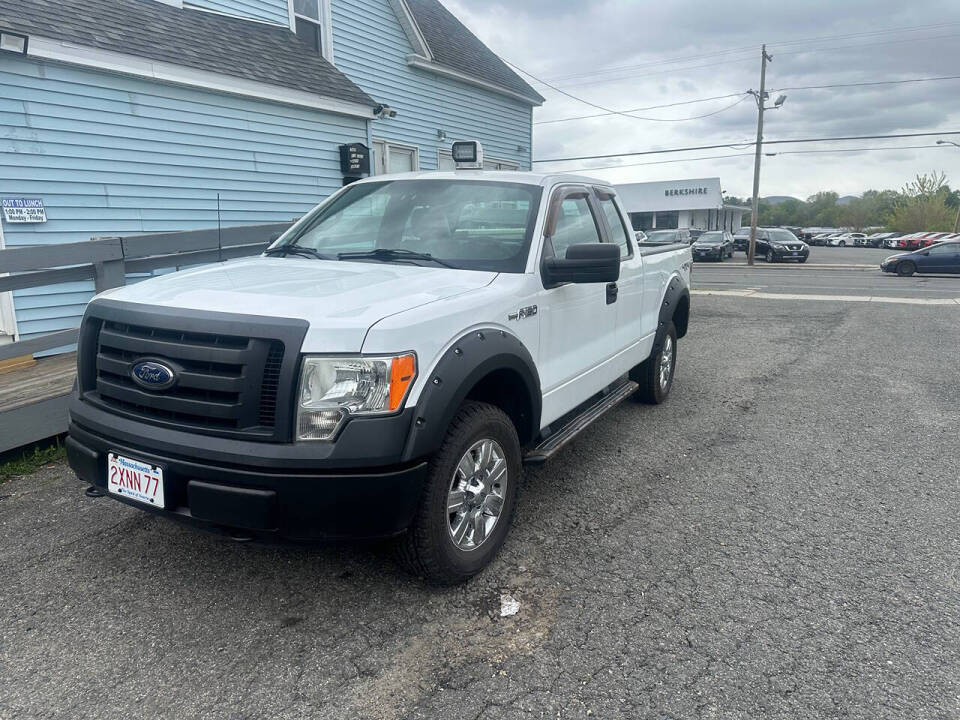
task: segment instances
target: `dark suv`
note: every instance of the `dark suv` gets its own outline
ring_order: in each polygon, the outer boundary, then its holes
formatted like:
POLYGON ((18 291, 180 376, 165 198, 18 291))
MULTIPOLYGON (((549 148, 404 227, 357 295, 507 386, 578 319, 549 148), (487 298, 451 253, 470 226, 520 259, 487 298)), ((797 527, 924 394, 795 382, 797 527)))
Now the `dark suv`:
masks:
POLYGON ((788 230, 777 228, 757 228, 755 255, 764 257, 767 262, 778 262, 786 260, 796 260, 801 263, 805 263, 809 255, 809 246, 788 230))

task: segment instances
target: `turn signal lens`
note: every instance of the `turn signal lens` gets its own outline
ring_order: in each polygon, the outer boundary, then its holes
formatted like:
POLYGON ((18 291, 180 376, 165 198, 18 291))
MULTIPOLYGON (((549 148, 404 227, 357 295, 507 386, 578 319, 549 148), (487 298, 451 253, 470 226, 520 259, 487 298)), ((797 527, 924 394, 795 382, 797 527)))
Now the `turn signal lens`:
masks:
POLYGON ((391 370, 389 398, 389 411, 397 410, 402 403, 408 390, 414 379, 416 374, 415 355, 409 354, 393 358, 391 370))

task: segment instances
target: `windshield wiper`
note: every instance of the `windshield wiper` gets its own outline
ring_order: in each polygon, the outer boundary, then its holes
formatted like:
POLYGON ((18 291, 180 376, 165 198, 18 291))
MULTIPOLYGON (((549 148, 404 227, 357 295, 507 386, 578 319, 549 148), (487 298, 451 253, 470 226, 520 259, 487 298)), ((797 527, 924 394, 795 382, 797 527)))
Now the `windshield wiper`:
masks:
POLYGON ((297 255, 316 258, 323 260, 328 260, 333 259, 331 256, 323 254, 311 248, 291 243, 267 249, 264 253, 266 255, 297 255))
POLYGON ((344 252, 338 253, 337 260, 364 259, 374 259, 387 261, 394 260, 420 260, 437 264, 453 269, 457 269, 453 265, 434 257, 428 253, 422 253, 400 248, 379 248, 369 251, 344 252))

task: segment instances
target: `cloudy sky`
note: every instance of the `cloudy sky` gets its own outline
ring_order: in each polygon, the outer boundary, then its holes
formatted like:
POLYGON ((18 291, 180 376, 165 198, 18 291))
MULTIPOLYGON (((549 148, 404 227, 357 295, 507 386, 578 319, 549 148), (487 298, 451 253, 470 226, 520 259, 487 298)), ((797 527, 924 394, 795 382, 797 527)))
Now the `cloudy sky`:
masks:
MULTIPOLYGON (((956 0, 825 0, 708 2, 696 0, 444 0, 449 8, 506 60, 573 95, 603 107, 620 111, 738 93, 759 87, 759 46, 765 42, 774 59, 768 66, 767 87, 774 99, 779 88, 960 75, 960 2, 956 0)), ((550 121, 603 112, 531 81, 548 102, 534 112, 534 158, 542 159, 749 141, 756 135, 756 108, 751 96, 727 110, 739 97, 640 111, 637 116, 674 120, 721 111, 713 116, 676 122, 660 122, 613 115, 561 122, 550 121)), ((779 139, 960 130, 960 79, 909 84, 783 91, 789 96, 783 108, 766 114, 765 139, 779 139)), ((906 149, 902 146, 935 145, 935 137, 767 147, 776 157, 764 157, 760 195, 792 195, 803 198, 823 188, 856 195, 869 188, 898 188, 918 172, 945 171, 955 186, 960 185, 960 147, 906 149), (901 147, 885 151, 787 154, 783 151, 833 150, 843 148, 901 147)), ((591 173, 618 182, 720 176, 725 190, 740 197, 752 194, 752 148, 726 148, 688 153, 534 165, 542 170, 616 166, 591 173), (738 155, 695 162, 693 158, 738 155)))

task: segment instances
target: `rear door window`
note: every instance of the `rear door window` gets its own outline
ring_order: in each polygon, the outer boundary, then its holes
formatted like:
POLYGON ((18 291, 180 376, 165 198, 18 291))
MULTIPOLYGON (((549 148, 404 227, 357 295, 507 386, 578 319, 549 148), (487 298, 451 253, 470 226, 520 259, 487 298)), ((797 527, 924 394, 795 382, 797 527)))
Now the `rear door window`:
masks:
POLYGON ((599 231, 588 201, 587 197, 576 196, 564 199, 561 203, 555 231, 551 240, 556 257, 565 259, 567 247, 577 244, 597 243, 601 241, 599 231))
POLYGON ((599 200, 600 205, 606 219, 610 241, 618 245, 620 249, 620 255, 621 259, 631 256, 631 248, 626 230, 619 212, 612 198, 606 197, 599 200))

